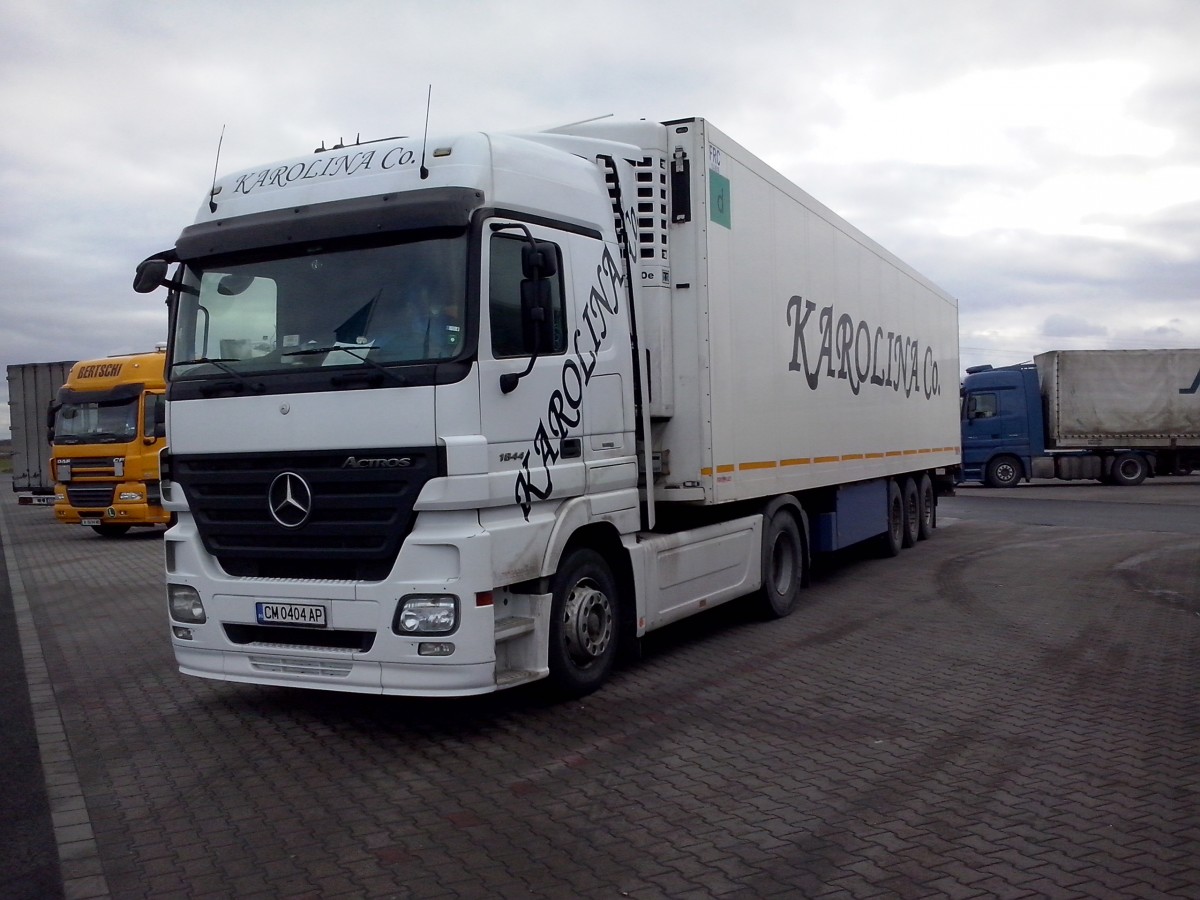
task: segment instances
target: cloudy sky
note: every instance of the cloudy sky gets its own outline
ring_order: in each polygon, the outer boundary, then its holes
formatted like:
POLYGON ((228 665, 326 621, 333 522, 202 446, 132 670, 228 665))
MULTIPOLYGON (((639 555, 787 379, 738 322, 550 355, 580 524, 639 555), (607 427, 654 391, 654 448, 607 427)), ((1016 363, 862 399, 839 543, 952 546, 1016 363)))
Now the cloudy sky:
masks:
MULTIPOLYGON (((0 318, 0 364, 75 359, 148 349, 165 337, 164 295, 137 296, 129 287, 135 264, 171 244, 205 197, 222 131, 221 173, 310 151, 322 143, 419 133, 432 85, 431 133, 541 128, 603 115, 654 120, 703 116, 960 299, 961 363, 1016 363, 1049 348, 1200 347, 1200 2, 1194 0, 607 0, 600 4, 555 0, 171 0, 0 0, 0 318)), ((7 383, 0 401, 0 439, 8 434, 7 383)))

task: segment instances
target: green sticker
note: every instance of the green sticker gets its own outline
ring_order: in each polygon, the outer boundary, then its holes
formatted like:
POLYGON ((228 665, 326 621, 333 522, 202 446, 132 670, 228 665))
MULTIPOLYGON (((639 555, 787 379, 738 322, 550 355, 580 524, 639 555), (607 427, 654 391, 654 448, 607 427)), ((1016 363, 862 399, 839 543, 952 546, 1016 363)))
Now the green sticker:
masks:
POLYGON ((730 183, 728 179, 714 170, 709 169, 710 197, 710 219, 718 224, 731 229, 731 210, 730 183))

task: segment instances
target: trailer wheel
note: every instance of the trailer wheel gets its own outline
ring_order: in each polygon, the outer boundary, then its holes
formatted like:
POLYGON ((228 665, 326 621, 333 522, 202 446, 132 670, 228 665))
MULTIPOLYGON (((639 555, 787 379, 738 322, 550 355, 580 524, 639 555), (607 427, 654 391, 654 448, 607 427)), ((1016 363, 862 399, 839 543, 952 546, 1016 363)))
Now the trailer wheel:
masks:
POLYGON ((1017 486, 1022 476, 1022 467, 1020 461, 1015 457, 1006 455, 997 457, 988 463, 985 481, 988 486, 996 488, 1007 488, 1017 486))
POLYGON ((877 539, 879 551, 884 557, 893 557, 898 555, 902 549, 905 530, 904 502, 900 487, 895 480, 888 480, 887 512, 887 528, 877 539))
POLYGON ((1138 453, 1127 452, 1118 455, 1114 461, 1111 473, 1111 477, 1114 484, 1125 486, 1135 486, 1141 484, 1149 473, 1149 468, 1144 456, 1138 453))
POLYGON ((130 530, 131 526, 127 525, 113 525, 104 524, 90 526, 96 533, 102 537, 109 538, 116 538, 122 536, 130 530))
POLYGON ((902 548, 910 548, 916 544, 919 538, 920 522, 920 503, 918 490, 915 481, 909 476, 903 480, 901 489, 903 498, 904 510, 904 524, 902 536, 902 548))
POLYGON ((932 480, 927 472, 921 476, 918 486, 919 520, 918 540, 926 540, 932 536, 936 526, 936 497, 934 493, 932 480))
POLYGON ((606 559, 590 548, 579 548, 569 553, 562 562, 553 580, 551 619, 549 630, 549 677, 554 690, 564 697, 579 697, 595 691, 607 678, 615 661, 618 644, 619 602, 616 581, 606 559))
POLYGON ((779 508, 773 512, 765 523, 761 559, 763 584, 759 594, 760 609, 766 618, 775 619, 788 616, 795 609, 804 580, 804 567, 805 563, 803 539, 794 515, 786 508, 779 508))

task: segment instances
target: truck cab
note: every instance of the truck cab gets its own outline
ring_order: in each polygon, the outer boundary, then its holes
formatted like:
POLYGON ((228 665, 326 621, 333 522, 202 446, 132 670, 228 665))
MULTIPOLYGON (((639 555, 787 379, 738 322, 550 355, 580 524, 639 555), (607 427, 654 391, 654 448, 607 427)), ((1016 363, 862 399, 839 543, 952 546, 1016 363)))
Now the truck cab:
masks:
POLYGON ((159 489, 158 454, 165 446, 164 364, 165 347, 152 352, 76 362, 49 409, 47 423, 52 446, 51 464, 55 482, 55 516, 60 523, 87 526, 103 537, 118 537, 136 526, 167 525, 171 515, 163 508, 159 489))
POLYGON ((1031 476, 1033 459, 1045 454, 1044 423, 1036 366, 1029 364, 1020 365, 996 368, 987 365, 968 368, 962 387, 961 417, 962 435, 962 475, 964 481, 980 481, 992 487, 1009 487, 1031 476))

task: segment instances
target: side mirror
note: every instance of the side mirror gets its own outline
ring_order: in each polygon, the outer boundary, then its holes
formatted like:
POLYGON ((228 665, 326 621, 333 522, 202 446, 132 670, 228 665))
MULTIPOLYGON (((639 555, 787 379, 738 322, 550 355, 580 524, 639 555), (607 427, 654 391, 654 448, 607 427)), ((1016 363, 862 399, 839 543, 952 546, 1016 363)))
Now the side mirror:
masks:
POLYGON ((55 426, 57 414, 62 405, 56 401, 51 401, 47 408, 46 423, 46 436, 48 445, 53 445, 55 436, 55 426))
POLYGON ((522 247, 522 264, 523 276, 528 279, 546 278, 557 274, 557 258, 555 246, 547 242, 530 241, 522 247))
POLYGON ((166 283, 169 265, 166 259, 152 257, 141 262, 137 267, 133 284, 133 289, 138 293, 151 293, 166 283))
POLYGON ((525 350, 535 355, 552 349, 554 341, 550 282, 543 278, 535 280, 523 279, 520 285, 523 344, 525 350))
POLYGON ((239 295, 248 289, 255 280, 254 276, 241 275, 235 274, 229 274, 222 277, 219 281, 217 287, 217 292, 222 295, 227 296, 234 296, 239 295))

